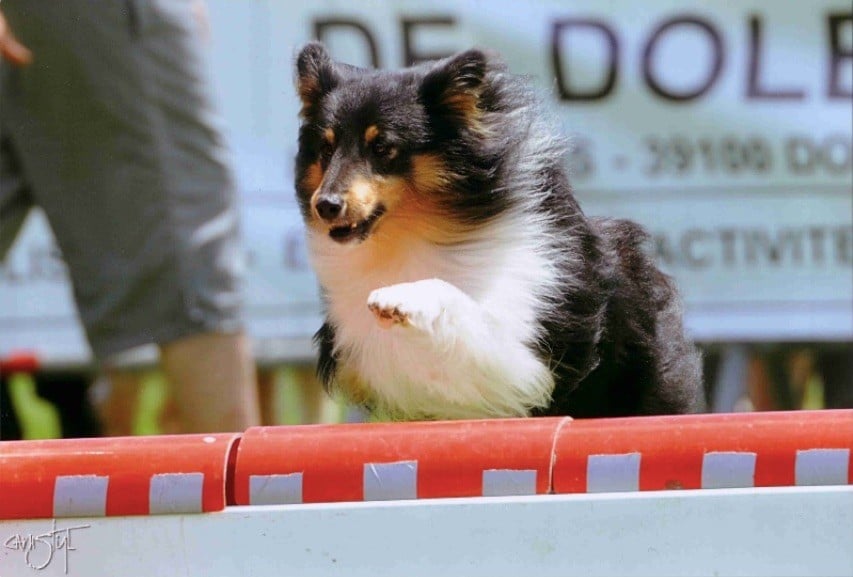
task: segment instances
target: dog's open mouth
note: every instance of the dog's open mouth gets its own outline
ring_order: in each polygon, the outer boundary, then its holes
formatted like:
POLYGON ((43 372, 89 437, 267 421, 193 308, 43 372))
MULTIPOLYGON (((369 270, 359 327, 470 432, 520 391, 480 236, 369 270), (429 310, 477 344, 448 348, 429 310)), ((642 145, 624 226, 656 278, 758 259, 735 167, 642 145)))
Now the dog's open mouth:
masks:
POLYGON ((386 208, 380 204, 366 219, 347 225, 334 227, 330 229, 329 236, 338 243, 346 243, 355 240, 364 240, 372 231, 375 224, 386 212, 386 208))

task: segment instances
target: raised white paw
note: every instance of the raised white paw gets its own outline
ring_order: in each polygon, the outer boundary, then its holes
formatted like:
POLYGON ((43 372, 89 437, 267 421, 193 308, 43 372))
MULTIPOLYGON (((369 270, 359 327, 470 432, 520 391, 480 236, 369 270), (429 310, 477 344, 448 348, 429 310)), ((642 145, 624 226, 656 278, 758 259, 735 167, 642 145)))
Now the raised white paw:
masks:
POLYGON ((437 278, 407 283, 402 283, 374 290, 369 296, 367 304, 380 326, 387 329, 396 326, 411 327, 430 332, 434 330, 441 317, 446 311, 447 307, 461 292, 450 284, 437 278))

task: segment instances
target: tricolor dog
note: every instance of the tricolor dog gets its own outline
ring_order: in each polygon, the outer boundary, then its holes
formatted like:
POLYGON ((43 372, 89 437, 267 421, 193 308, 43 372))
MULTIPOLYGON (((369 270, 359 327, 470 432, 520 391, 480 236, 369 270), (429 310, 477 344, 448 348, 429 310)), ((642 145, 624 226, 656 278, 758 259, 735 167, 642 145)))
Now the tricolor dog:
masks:
POLYGON ((316 336, 320 356, 318 373, 326 385, 369 409, 397 419, 440 419, 559 415, 582 417, 695 412, 703 403, 700 354, 683 333, 681 303, 671 279, 658 270, 642 249, 646 236, 638 225, 625 220, 586 217, 573 195, 565 168, 566 145, 525 80, 510 73, 498 56, 478 49, 399 71, 368 70, 333 62, 322 45, 313 42, 301 49, 296 61, 297 89, 302 102, 295 189, 306 225, 309 251, 325 300, 327 319, 316 336))

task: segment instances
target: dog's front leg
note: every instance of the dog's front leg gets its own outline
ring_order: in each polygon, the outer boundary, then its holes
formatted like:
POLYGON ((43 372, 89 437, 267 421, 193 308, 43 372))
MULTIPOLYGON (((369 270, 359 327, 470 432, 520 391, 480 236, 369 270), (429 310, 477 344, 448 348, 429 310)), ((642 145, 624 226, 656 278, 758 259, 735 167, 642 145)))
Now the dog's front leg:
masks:
POLYGON ((426 279, 413 282, 396 284, 374 290, 369 296, 367 304, 375 316, 380 326, 387 329, 398 329, 432 338, 436 344, 479 333, 485 329, 480 306, 469 296, 453 285, 440 279, 426 279))
POLYGON ((367 304, 380 326, 391 332, 398 342, 395 352, 396 362, 403 362, 409 379, 425 385, 425 391, 432 391, 423 406, 431 407, 429 415, 440 418, 508 417, 528 415, 531 408, 547 406, 553 386, 553 377, 548 367, 518 336, 504 321, 504 316, 490 311, 454 285, 439 279, 430 279, 398 284, 374 290, 369 296, 367 304))

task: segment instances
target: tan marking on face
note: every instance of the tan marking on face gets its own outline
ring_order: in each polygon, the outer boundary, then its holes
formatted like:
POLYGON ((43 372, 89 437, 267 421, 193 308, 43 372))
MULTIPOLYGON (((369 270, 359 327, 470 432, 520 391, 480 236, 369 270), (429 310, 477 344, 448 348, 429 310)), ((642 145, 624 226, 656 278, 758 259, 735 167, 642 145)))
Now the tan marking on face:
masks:
POLYGON ((312 218, 309 220, 308 224, 318 230, 325 231, 328 225, 320 218, 316 208, 324 177, 324 173, 319 161, 310 164, 301 182, 304 189, 311 191, 310 204, 312 218))
MULTIPOLYGON (((394 176, 358 176, 353 179, 344 196, 346 211, 338 224, 349 224, 367 219, 381 203, 387 211, 372 234, 379 239, 374 243, 376 250, 376 267, 382 267, 384 260, 395 254, 403 255, 412 250, 412 242, 424 240, 438 244, 451 244, 464 239, 469 230, 452 218, 442 206, 442 197, 452 192, 453 176, 439 155, 424 154, 414 156, 412 170, 408 177, 394 176)), ((315 217, 313 224, 319 229, 328 228, 328 223, 321 222, 315 217)))
MULTIPOLYGON (((353 179, 347 189, 343 194, 343 199, 346 207, 343 215, 336 220, 334 225, 340 225, 356 223, 366 219, 371 216, 379 204, 383 204, 388 210, 398 204, 405 187, 404 181, 399 178, 389 178, 378 176, 370 178, 359 176, 353 179)), ((316 222, 319 226, 328 227, 330 223, 322 222, 316 212, 316 204, 320 191, 320 184, 323 178, 317 167, 319 180, 310 182, 312 184, 317 183, 311 198, 311 204, 316 222)), ((310 179, 306 176, 303 183, 310 179)))
POLYGON ((301 184, 302 188, 314 192, 318 190, 322 182, 323 176, 323 172, 319 162, 315 162, 308 166, 302 179, 301 184))
POLYGON ((333 146, 335 145, 336 137, 334 130, 329 127, 324 130, 323 135, 324 139, 328 144, 333 146))
POLYGON ((408 178, 390 177, 378 179, 375 184, 376 193, 388 210, 374 234, 377 238, 376 266, 382 266, 383 259, 392 258, 394 254, 404 255, 412 250, 412 242, 426 241, 438 244, 451 244, 465 237, 467 230, 450 216, 442 206, 442 197, 450 192, 453 182, 452 175, 439 155, 425 154, 412 157, 413 168, 408 178))
POLYGON ((356 177, 353 181, 346 194, 347 210, 347 220, 356 221, 368 218, 374 211, 379 204, 384 205, 387 210, 392 211, 401 201, 403 196, 406 192, 405 182, 400 177, 392 177, 374 176, 370 178, 362 177, 356 177))
POLYGON ((371 125, 366 128, 364 136, 365 142, 367 144, 372 143, 379 134, 380 132, 376 125, 371 125))
POLYGON ((323 172, 319 162, 315 162, 308 167, 301 181, 300 185, 304 191, 311 191, 310 204, 312 217, 308 222, 309 225, 317 228, 322 231, 321 221, 318 217, 316 210, 316 205, 317 197, 321 188, 323 177, 323 172))
POLYGON ((347 219, 351 221, 358 221, 367 218, 373 211, 380 201, 380 192, 374 180, 361 177, 356 177, 353 181, 346 194, 347 212, 347 219))
POLYGON ((412 157, 411 184, 421 195, 426 194, 436 194, 449 189, 452 185, 452 177, 445 164, 439 155, 433 154, 420 154, 412 157))

